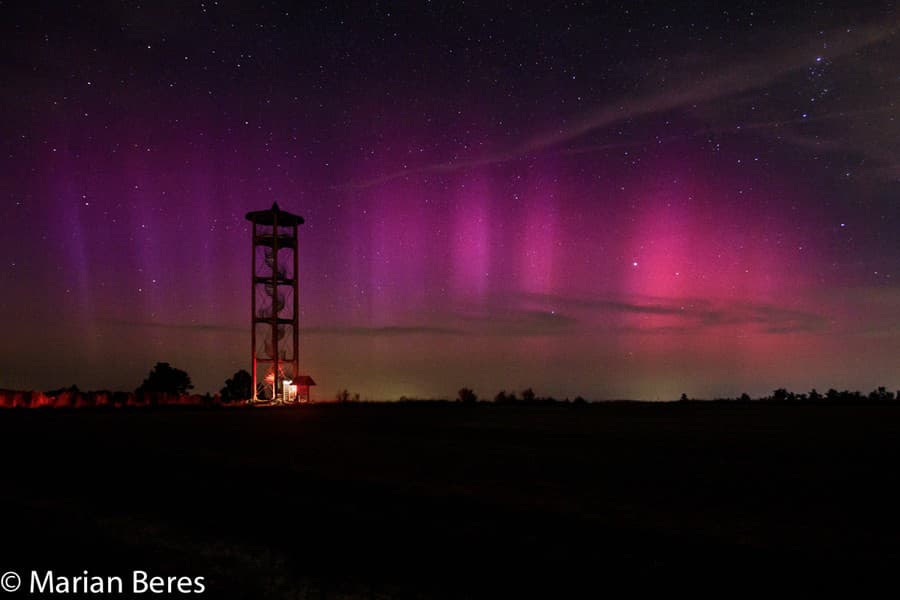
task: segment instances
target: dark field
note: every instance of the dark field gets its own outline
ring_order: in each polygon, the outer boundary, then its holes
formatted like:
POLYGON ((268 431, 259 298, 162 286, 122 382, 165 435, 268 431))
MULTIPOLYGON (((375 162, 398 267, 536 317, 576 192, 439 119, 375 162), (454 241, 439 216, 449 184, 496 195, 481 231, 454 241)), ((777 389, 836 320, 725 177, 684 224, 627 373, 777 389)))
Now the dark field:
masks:
POLYGON ((900 558, 899 406, 839 406, 740 404, 517 406, 414 405, 313 406, 300 409, 76 411, 28 410, 0 412, 0 448, 2 452, 0 570, 50 569, 67 574, 127 575, 135 568, 161 575, 205 576, 209 598, 571 597, 668 595, 683 591, 695 596, 814 596, 889 583, 900 558))

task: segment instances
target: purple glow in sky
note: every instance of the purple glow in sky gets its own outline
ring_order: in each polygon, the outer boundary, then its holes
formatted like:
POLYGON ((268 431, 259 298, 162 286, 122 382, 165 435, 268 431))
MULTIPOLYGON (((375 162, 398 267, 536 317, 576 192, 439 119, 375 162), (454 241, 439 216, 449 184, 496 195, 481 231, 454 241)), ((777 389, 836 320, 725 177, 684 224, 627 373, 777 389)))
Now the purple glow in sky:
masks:
POLYGON ((249 232, 244 213, 278 204, 307 219, 301 230, 301 365, 318 380, 320 397, 344 387, 370 398, 451 397, 465 384, 484 397, 526 387, 559 397, 663 399, 765 393, 775 388, 899 388, 900 326, 897 91, 900 84, 896 10, 887 4, 838 13, 766 2, 748 13, 704 6, 636 5, 628 10, 549 8, 302 9, 221 3, 207 6, 83 8, 1 6, 4 60, 0 294, 0 387, 46 389, 76 383, 83 388, 134 389, 157 360, 188 370, 200 391, 216 391, 235 370, 249 367, 249 232))

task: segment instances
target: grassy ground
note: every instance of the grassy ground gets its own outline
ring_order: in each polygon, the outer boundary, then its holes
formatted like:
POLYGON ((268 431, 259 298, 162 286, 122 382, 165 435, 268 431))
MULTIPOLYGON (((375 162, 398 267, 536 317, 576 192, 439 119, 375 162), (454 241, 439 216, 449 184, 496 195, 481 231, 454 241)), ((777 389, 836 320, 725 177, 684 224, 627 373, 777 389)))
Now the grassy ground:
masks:
POLYGON ((76 411, 30 410, 0 412, 0 448, 4 461, 0 490, 0 570, 53 569, 59 573, 114 575, 141 569, 162 575, 205 576, 209 598, 596 597, 611 590, 637 596, 688 591, 694 596, 811 595, 845 586, 856 591, 890 574, 900 558, 900 406, 796 406, 748 404, 533 406, 410 405, 311 406, 299 409, 76 411))

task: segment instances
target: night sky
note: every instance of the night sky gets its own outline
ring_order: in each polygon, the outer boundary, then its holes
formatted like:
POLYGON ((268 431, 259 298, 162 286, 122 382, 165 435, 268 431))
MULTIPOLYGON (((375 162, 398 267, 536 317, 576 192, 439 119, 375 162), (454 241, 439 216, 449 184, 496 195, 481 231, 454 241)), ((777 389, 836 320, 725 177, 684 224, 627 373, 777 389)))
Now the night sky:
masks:
POLYGON ((293 3, 173 2, 0 3, 2 66, 0 183, 0 387, 45 390, 75 383, 83 389, 134 389, 157 360, 189 371, 199 392, 216 391, 238 368, 249 368, 249 232, 244 213, 278 204, 307 219, 301 230, 301 369, 317 379, 316 397, 329 399, 341 387, 369 398, 452 397, 465 384, 484 397, 532 386, 539 395, 658 399, 770 393, 773 388, 900 389, 900 23, 894 3, 739 2, 530 4, 378 3, 300 7, 293 3))

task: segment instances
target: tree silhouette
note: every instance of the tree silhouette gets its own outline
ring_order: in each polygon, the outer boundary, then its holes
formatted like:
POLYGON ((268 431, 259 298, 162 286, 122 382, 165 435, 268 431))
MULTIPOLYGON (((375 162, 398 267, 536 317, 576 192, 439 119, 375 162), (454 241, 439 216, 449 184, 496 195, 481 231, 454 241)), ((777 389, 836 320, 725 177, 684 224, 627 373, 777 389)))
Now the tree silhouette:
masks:
POLYGON ((220 390, 221 402, 226 403, 237 401, 249 400, 252 396, 252 377, 248 371, 242 369, 234 373, 233 377, 225 381, 225 386, 220 390))
POLYGON ((188 374, 184 371, 173 367, 168 362, 158 362, 150 372, 148 376, 136 390, 136 395, 142 395, 146 393, 161 393, 173 395, 182 395, 194 387, 188 374))
POLYGON ((58 396, 65 392, 69 392, 75 394, 82 392, 75 383, 70 386, 52 390, 45 392, 47 396, 58 396))
POLYGON ((894 396, 892 392, 888 392, 885 387, 881 386, 874 390, 869 394, 869 399, 876 401, 889 401, 894 400, 894 396))
POLYGON ((466 403, 473 403, 477 401, 477 397, 476 393, 472 390, 468 388, 464 387, 458 391, 458 397, 459 401, 466 403))
POLYGON ((525 403, 533 403, 535 400, 535 393, 530 387, 522 392, 522 401, 525 403))

